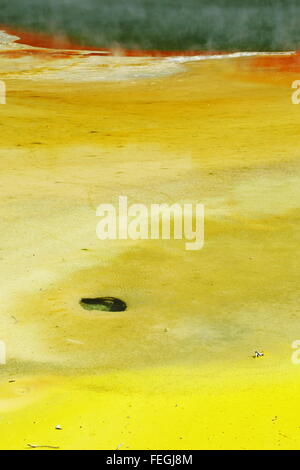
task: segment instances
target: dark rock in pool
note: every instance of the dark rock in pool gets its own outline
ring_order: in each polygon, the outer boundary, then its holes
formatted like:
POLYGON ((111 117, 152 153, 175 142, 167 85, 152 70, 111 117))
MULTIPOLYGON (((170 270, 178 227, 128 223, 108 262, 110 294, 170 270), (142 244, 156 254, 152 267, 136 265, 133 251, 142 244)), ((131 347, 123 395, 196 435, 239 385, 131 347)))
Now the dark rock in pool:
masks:
POLYGON ((126 311, 127 307, 126 303, 119 299, 112 297, 101 297, 97 298, 81 298, 80 305, 86 310, 94 310, 110 312, 115 312, 126 311))

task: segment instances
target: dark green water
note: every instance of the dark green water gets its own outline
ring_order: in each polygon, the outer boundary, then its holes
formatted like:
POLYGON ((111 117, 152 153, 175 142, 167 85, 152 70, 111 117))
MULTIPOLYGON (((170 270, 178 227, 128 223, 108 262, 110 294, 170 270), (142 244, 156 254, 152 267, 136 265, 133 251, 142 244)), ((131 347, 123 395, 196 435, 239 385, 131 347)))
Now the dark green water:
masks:
POLYGON ((83 45, 104 47, 119 44, 127 48, 157 49, 164 50, 186 50, 190 49, 209 50, 258 50, 262 51, 300 49, 300 0, 137 0, 0 0, 0 23, 36 31, 63 35, 83 45))

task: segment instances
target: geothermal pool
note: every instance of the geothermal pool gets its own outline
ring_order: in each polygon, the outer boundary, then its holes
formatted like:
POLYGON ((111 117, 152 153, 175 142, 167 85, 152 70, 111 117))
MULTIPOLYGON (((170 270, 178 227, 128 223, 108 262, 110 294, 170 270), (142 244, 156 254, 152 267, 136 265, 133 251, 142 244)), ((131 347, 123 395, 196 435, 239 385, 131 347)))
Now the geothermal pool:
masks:
POLYGON ((28 44, 9 30, 0 34, 0 79, 6 83, 6 105, 0 105, 1 145, 0 153, 1 217, 0 253, 1 297, 0 339, 7 346, 7 363, 0 366, 1 448, 23 449, 36 446, 65 449, 121 449, 298 448, 300 414, 298 405, 299 367, 292 363, 292 343, 300 337, 298 277, 299 263, 299 108, 291 104, 292 82, 300 78, 300 56, 294 53, 179 57, 127 57, 117 52, 65 49, 28 44), (121 194, 139 203, 203 203, 205 207, 205 246, 201 251, 185 251, 181 240, 99 240, 96 236, 96 209, 100 203, 114 203, 121 194), (126 311, 108 312, 82 309, 80 299, 110 296, 126 302, 126 311), (262 358, 253 359, 254 350, 265 351, 262 358))

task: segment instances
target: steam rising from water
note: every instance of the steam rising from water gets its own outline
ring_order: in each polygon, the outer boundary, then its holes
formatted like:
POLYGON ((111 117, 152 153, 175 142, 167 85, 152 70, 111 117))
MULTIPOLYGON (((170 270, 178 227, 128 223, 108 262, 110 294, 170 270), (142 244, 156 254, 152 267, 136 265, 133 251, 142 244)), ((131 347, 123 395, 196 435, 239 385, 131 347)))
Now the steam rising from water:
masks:
POLYGON ((41 0, 0 0, 0 24, 40 31, 69 38, 81 44, 99 47, 109 47, 118 44, 126 48, 177 50, 210 50, 275 51, 297 49, 300 45, 300 7, 299 0, 41 0))
POLYGON ((129 57, 111 56, 104 52, 90 54, 89 51, 74 51, 70 54, 64 50, 65 54, 59 55, 60 51, 53 49, 43 49, 16 43, 17 37, 8 34, 0 30, 0 53, 2 52, 0 72, 3 77, 7 79, 50 80, 55 80, 73 82, 88 82, 132 80, 170 75, 182 71, 184 63, 190 61, 212 60, 266 55, 290 55, 294 52, 278 53, 250 52, 241 52, 210 55, 182 56, 161 58, 145 57, 129 57))

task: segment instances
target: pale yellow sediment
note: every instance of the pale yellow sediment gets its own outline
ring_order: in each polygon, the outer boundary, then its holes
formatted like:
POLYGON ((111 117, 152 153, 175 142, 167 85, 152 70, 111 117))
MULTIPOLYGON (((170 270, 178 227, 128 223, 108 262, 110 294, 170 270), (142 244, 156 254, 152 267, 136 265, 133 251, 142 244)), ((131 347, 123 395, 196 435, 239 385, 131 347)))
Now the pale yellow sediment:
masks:
POLYGON ((8 363, 1 367, 0 408, 1 448, 26 448, 28 444, 70 448, 148 449, 231 448, 299 448, 300 420, 297 398, 299 368, 291 363, 291 343, 300 336, 298 283, 299 261, 299 108, 290 102, 292 74, 254 68, 250 58, 187 64, 174 75, 92 83, 7 79, 7 105, 0 107, 0 185, 1 189, 0 294, 1 306, 0 337, 7 345, 8 363), (182 241, 98 241, 95 234, 97 204, 117 202, 118 195, 127 195, 130 203, 200 202, 206 205, 206 245, 201 252, 187 252, 182 241), (82 310, 78 302, 82 296, 114 295, 127 301, 127 312, 101 315, 82 310), (265 350, 265 357, 257 360, 251 357, 255 349, 265 350))

